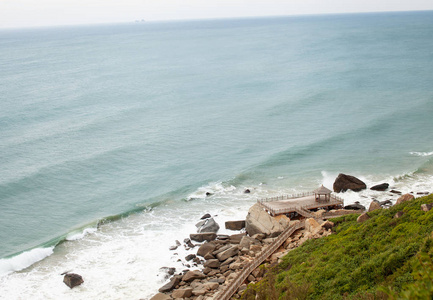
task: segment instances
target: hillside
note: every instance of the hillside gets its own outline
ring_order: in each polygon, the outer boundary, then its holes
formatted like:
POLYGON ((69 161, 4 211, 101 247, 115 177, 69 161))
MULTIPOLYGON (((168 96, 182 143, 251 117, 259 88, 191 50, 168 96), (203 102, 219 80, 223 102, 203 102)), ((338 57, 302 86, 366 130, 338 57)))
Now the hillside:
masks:
POLYGON ((429 299, 433 292, 432 280, 433 276, 433 240, 432 236, 433 226, 433 210, 426 212, 420 209, 422 204, 433 203, 433 194, 396 205, 388 209, 381 209, 368 213, 371 218, 361 224, 356 222, 358 215, 350 215, 331 220, 337 225, 333 229, 334 234, 327 237, 306 242, 300 247, 290 252, 283 258, 283 262, 269 271, 264 280, 248 287, 241 299, 256 299, 429 299), (403 212, 402 216, 395 216, 399 212, 403 212))

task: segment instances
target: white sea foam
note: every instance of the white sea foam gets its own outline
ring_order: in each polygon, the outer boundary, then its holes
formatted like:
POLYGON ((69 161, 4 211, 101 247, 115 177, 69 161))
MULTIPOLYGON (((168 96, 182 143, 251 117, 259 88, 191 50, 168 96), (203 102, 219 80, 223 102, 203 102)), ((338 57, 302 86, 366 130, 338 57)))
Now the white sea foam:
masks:
POLYGON ((48 248, 36 248, 29 251, 24 252, 19 255, 10 258, 0 259, 0 276, 4 276, 13 272, 22 270, 43 259, 51 255, 53 252, 54 247, 50 247, 48 248))
POLYGON ((89 234, 93 233, 97 231, 97 228, 85 228, 81 233, 77 233, 68 235, 66 238, 66 240, 70 241, 77 240, 81 239, 88 234, 89 234))
POLYGON ((433 151, 431 152, 410 152, 411 155, 426 157, 427 156, 431 156, 433 155, 433 151))

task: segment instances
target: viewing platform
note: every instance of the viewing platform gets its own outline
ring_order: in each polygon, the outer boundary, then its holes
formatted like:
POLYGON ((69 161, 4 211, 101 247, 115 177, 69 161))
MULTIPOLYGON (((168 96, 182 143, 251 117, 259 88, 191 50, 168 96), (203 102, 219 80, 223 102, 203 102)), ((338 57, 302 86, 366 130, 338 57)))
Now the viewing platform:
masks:
POLYGON ((323 185, 312 192, 293 195, 287 195, 263 199, 257 200, 265 209, 269 213, 273 216, 284 214, 295 213, 299 214, 305 217, 313 217, 310 213, 311 210, 316 210, 322 208, 327 210, 343 208, 344 204, 344 200, 337 196, 331 194, 331 191, 326 188, 323 185))

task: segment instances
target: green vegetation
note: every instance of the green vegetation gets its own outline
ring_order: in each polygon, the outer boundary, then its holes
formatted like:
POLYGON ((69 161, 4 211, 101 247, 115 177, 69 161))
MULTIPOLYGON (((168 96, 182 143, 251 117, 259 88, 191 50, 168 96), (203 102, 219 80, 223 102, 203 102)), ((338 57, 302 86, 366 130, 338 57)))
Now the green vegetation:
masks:
POLYGON ((356 223, 357 215, 344 216, 332 220, 336 225, 333 230, 336 233, 325 238, 308 241, 285 256, 279 266, 269 271, 265 279, 255 285, 251 284, 243 295, 242 299, 370 299, 431 299, 433 295, 433 240, 432 236, 433 226, 433 209, 426 213, 420 209, 421 204, 433 203, 433 194, 425 197, 412 200, 393 207, 368 213, 371 218, 363 223, 356 223), (393 218, 398 211, 404 212, 400 218, 393 218))

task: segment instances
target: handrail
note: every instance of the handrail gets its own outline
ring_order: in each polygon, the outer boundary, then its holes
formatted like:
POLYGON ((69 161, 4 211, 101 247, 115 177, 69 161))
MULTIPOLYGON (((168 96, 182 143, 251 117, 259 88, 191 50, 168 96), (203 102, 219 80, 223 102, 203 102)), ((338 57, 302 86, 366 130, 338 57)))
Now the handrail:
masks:
POLYGON ((277 237, 277 239, 261 252, 259 256, 252 261, 248 263, 234 281, 231 282, 226 289, 222 291, 216 299, 223 300, 229 300, 230 298, 236 291, 254 269, 255 269, 267 258, 273 253, 297 230, 305 227, 304 220, 292 226, 290 226, 277 237))

